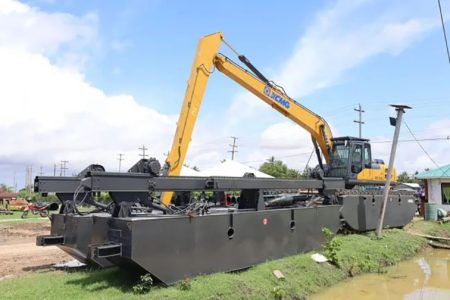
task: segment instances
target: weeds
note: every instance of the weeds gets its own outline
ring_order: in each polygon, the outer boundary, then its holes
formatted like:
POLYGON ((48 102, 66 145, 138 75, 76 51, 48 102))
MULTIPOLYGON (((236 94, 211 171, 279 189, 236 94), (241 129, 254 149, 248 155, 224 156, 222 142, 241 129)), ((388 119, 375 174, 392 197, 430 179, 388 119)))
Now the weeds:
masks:
POLYGON ((286 296, 286 292, 284 288, 280 286, 275 286, 272 290, 271 292, 275 299, 277 300, 281 300, 286 296))
POLYGON ((135 285, 134 285, 132 289, 135 294, 144 294, 148 293, 151 289, 153 285, 153 279, 150 274, 146 274, 141 276, 139 282, 135 285))
POLYGON ((327 228, 325 226, 322 230, 322 232, 327 240, 327 241, 324 247, 324 251, 325 255, 330 261, 331 262, 338 266, 338 254, 341 249, 342 243, 341 239, 333 238, 334 233, 327 228))
POLYGON ((183 291, 191 290, 192 286, 191 285, 191 280, 188 278, 185 279, 179 283, 179 289, 183 291))

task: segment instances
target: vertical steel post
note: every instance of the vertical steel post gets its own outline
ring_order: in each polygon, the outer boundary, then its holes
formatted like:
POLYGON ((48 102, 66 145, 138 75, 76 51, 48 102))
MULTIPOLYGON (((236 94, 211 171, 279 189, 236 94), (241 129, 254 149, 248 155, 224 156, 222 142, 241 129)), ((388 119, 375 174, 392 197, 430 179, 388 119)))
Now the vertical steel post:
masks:
POLYGON ((383 200, 382 204, 379 218, 377 226, 376 233, 377 237, 380 237, 383 226, 385 213, 387 204, 387 199, 388 199, 391 180, 394 163, 395 157, 398 141, 402 119, 403 114, 405 113, 405 109, 410 109, 411 107, 403 105, 391 105, 397 112, 397 116, 393 123, 391 117, 391 125, 395 125, 395 129, 394 134, 390 156, 387 176, 385 185, 383 193, 383 200))

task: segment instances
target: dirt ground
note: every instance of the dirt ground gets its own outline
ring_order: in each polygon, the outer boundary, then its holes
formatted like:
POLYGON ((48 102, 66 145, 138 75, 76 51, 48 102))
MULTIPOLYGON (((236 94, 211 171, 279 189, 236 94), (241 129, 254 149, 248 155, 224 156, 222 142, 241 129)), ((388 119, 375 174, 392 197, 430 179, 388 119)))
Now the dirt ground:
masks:
POLYGON ((5 278, 22 276, 28 273, 52 270, 52 264, 66 262, 74 259, 55 246, 43 247, 36 246, 36 236, 39 235, 49 234, 50 230, 50 222, 27 222, 25 223, 18 223, 10 224, 4 223, 0 225, 0 280, 5 278))

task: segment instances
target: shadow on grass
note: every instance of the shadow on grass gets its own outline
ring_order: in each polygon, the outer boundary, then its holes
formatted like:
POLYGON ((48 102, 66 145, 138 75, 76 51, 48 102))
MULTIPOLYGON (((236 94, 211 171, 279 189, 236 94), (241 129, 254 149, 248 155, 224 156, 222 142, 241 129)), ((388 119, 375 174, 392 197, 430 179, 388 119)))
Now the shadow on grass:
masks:
POLYGON ((133 293, 132 287, 139 282, 140 273, 130 271, 130 270, 116 268, 100 269, 91 267, 84 270, 66 270, 66 272, 73 274, 81 274, 81 278, 67 280, 67 284, 76 285, 81 287, 81 289, 93 292, 107 289, 112 287, 117 289, 124 293, 133 293))
MULTIPOLYGON (((138 269, 130 269, 115 267, 104 269, 94 266, 75 268, 65 269, 66 274, 67 273, 80 275, 80 278, 70 279, 65 283, 79 286, 84 290, 94 292, 112 288, 118 289, 123 293, 133 293, 133 287, 140 282, 140 276, 146 273, 138 269)), ((151 288, 163 288, 168 287, 155 278, 151 288)))

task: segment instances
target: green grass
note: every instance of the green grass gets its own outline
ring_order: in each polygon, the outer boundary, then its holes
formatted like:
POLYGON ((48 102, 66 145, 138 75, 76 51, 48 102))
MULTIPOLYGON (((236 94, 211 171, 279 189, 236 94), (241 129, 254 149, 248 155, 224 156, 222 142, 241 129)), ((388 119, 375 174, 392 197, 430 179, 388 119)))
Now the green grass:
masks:
POLYGON ((419 220, 421 221, 416 221, 408 225, 408 229, 415 232, 420 232, 424 234, 442 237, 450 237, 450 222, 445 223, 441 224, 437 222, 419 220))
POLYGON ((204 276, 200 276, 167 288, 159 286, 153 287, 150 292, 144 295, 134 295, 132 287, 139 282, 138 276, 116 268, 105 270, 93 270, 70 272, 58 271, 31 275, 21 278, 0 281, 0 288, 2 299, 33 299, 37 297, 44 299, 141 299, 249 299, 272 299, 282 294, 286 299, 301 299, 309 295, 332 285, 350 276, 363 272, 383 272, 385 267, 413 256, 426 246, 426 241, 400 230, 387 230, 382 239, 376 239, 373 234, 338 236, 329 244, 326 252, 332 251, 335 259, 335 264, 317 264, 311 260, 310 253, 292 256, 264 263, 239 273, 220 273, 204 276), (272 273, 276 268, 285 275, 285 280, 277 280, 272 273))
POLYGON ((34 215, 30 212, 29 212, 27 217, 23 219, 21 219, 22 213, 22 211, 13 211, 13 214, 11 215, 0 215, 0 223, 8 222, 6 223, 14 222, 33 221, 42 221, 49 220, 48 217, 44 218, 40 217, 40 214, 34 215))
POLYGON ((380 240, 372 233, 365 235, 349 235, 336 237, 335 240, 340 241, 341 245, 339 251, 337 251, 335 262, 340 269, 347 272, 351 275, 355 275, 361 273, 365 273, 384 272, 386 267, 391 266, 416 254, 426 246, 426 241, 422 238, 411 235, 401 230, 395 229, 385 232, 380 240))

